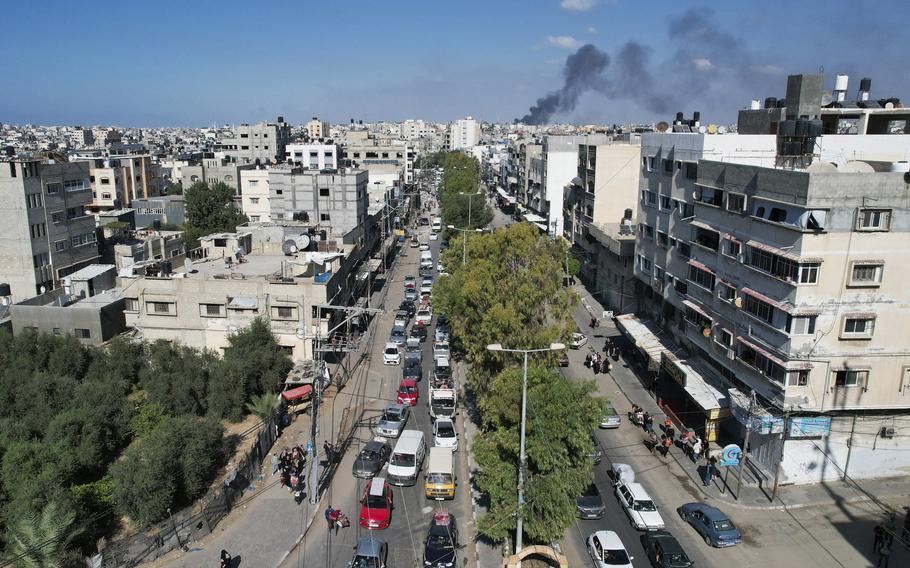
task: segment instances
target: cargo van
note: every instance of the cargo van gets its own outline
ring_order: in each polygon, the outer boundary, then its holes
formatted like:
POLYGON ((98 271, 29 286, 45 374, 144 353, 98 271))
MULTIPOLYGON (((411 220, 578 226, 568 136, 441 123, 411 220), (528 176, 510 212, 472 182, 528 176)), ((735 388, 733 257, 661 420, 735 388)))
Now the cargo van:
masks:
POLYGON ((452 448, 442 447, 432 447, 429 452, 428 466, 425 477, 425 494, 428 499, 438 500, 453 499, 455 494, 454 454, 452 448))
POLYGON ((426 447, 423 432, 415 430, 405 430, 400 436, 396 444, 389 462, 387 479, 390 484, 398 486, 410 486, 415 484, 421 470, 426 453, 426 447))
POLYGON ((441 218, 437 217, 432 220, 432 227, 431 227, 433 232, 440 232, 442 229, 442 223, 441 218))

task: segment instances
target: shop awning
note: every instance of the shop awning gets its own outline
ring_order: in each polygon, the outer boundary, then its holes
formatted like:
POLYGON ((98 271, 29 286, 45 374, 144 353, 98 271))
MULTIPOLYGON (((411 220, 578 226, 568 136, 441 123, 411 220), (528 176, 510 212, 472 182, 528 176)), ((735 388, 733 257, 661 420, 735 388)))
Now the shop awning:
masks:
POLYGON ((702 263, 695 260, 688 260, 688 264, 694 267, 707 272, 713 275, 715 274, 714 270, 702 263))
POLYGON ((540 223, 544 224, 546 227, 547 219, 533 213, 528 212, 523 214, 523 218, 527 221, 535 224, 540 223))
POLYGON ((282 396, 284 400, 289 402, 293 401, 298 400, 307 396, 312 392, 313 388, 311 385, 305 385, 291 389, 282 392, 282 396))
POLYGON ((684 361, 673 361, 672 364, 676 366, 685 374, 686 378, 684 389, 692 400, 698 404, 704 411, 708 412, 722 409, 729 408, 729 399, 726 395, 706 381, 701 372, 691 365, 684 361))
POLYGON ((621 329, 630 339, 635 345, 649 360, 648 370, 655 370, 660 367, 662 353, 666 352, 672 355, 674 351, 667 347, 659 337, 647 327, 647 322, 643 322, 637 318, 634 314, 625 314, 615 317, 616 322, 621 329))

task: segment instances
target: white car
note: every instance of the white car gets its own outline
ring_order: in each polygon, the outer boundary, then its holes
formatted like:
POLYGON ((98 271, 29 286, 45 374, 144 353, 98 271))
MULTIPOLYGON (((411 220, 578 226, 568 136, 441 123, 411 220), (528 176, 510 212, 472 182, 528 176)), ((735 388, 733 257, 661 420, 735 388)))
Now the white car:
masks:
POLYGON ((441 260, 437 262, 436 270, 441 274, 445 273, 445 269, 443 264, 441 260))
POLYGON ((432 310, 428 308, 420 308, 416 313, 415 321, 420 322, 427 326, 431 325, 432 317, 432 310))
POLYGON ((610 531, 597 531, 589 536, 586 540, 586 546, 596 568, 632 568, 631 560, 635 557, 630 557, 616 532, 610 531))
POLYGON ((569 344, 572 349, 578 349, 586 344, 588 340, 587 336, 581 333, 576 332, 572 334, 571 339, 569 344))
POLYGON ((621 484, 627 484, 635 482, 635 473, 630 465, 623 463, 613 462, 607 473, 614 487, 621 484))
POLYGON ((438 233, 434 233, 436 232, 430 234, 430 240, 438 240, 438 233))
POLYGON ((453 451, 458 449, 458 441, 457 434, 454 423, 450 418, 441 417, 436 419, 433 425, 434 445, 437 447, 453 448, 453 451))
POLYGON ((399 348, 397 344, 393 342, 390 342, 385 345, 383 356, 383 361, 385 365, 400 365, 401 361, 401 356, 399 348))
POLYGON ((421 296, 426 295, 430 295, 432 294, 433 284, 431 283, 423 283, 420 288, 419 292, 421 296))
POLYGON ((419 246, 419 250, 422 251, 429 251, 429 247, 430 248, 428 243, 421 242, 419 246))
POLYGON ((666 528, 664 522, 653 501, 640 483, 621 483, 616 486, 615 491, 617 498, 636 529, 652 531, 666 528))

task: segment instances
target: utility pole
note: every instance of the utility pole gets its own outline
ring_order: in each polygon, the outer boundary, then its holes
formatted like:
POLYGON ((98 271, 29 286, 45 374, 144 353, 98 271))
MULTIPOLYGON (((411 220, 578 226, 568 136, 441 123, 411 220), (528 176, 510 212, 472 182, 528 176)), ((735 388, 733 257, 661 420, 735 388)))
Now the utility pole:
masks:
POLYGON ((756 402, 756 396, 754 390, 751 393, 749 412, 747 420, 745 437, 740 457, 740 461, 737 476, 737 489, 735 498, 738 502, 740 496, 741 482, 744 467, 747 456, 747 450, 752 429, 752 422, 754 406, 756 402))
POLYGON ((782 467, 782 462, 784 458, 784 454, 785 440, 786 440, 789 427, 790 413, 790 409, 788 408, 785 413, 784 418, 783 427, 780 440, 781 445, 779 459, 775 470, 775 474, 772 492, 769 502, 773 502, 776 497, 777 490, 778 490, 780 471, 782 467))

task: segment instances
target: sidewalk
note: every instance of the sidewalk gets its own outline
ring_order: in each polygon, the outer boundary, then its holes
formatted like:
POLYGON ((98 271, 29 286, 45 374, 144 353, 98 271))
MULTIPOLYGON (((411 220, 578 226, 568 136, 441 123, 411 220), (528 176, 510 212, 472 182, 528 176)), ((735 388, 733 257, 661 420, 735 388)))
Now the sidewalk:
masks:
MULTIPOLYGON (((849 483, 841 481, 813 484, 780 486, 774 501, 770 500, 772 488, 755 483, 747 468, 743 475, 740 499, 736 498, 736 469, 726 472, 722 471, 707 488, 701 482, 706 460, 701 460, 696 464, 678 447, 674 445, 665 459, 656 454, 656 459, 674 461, 682 473, 689 476, 706 501, 714 500, 735 508, 748 509, 791 509, 823 504, 844 503, 905 497, 910 493, 906 478, 863 480, 862 485, 868 494, 849 483)), ((658 426, 663 423, 665 415, 637 375, 624 360, 620 359, 609 374, 630 405, 637 404, 654 416, 655 431, 660 432, 658 426)), ((606 337, 621 336, 613 321, 601 319, 599 328, 592 330, 587 325, 592 314, 599 318, 604 308, 581 284, 572 287, 582 300, 573 318, 581 330, 589 336, 588 345, 601 352, 606 337)), ((710 450, 715 456, 721 450, 714 444, 710 450)))

